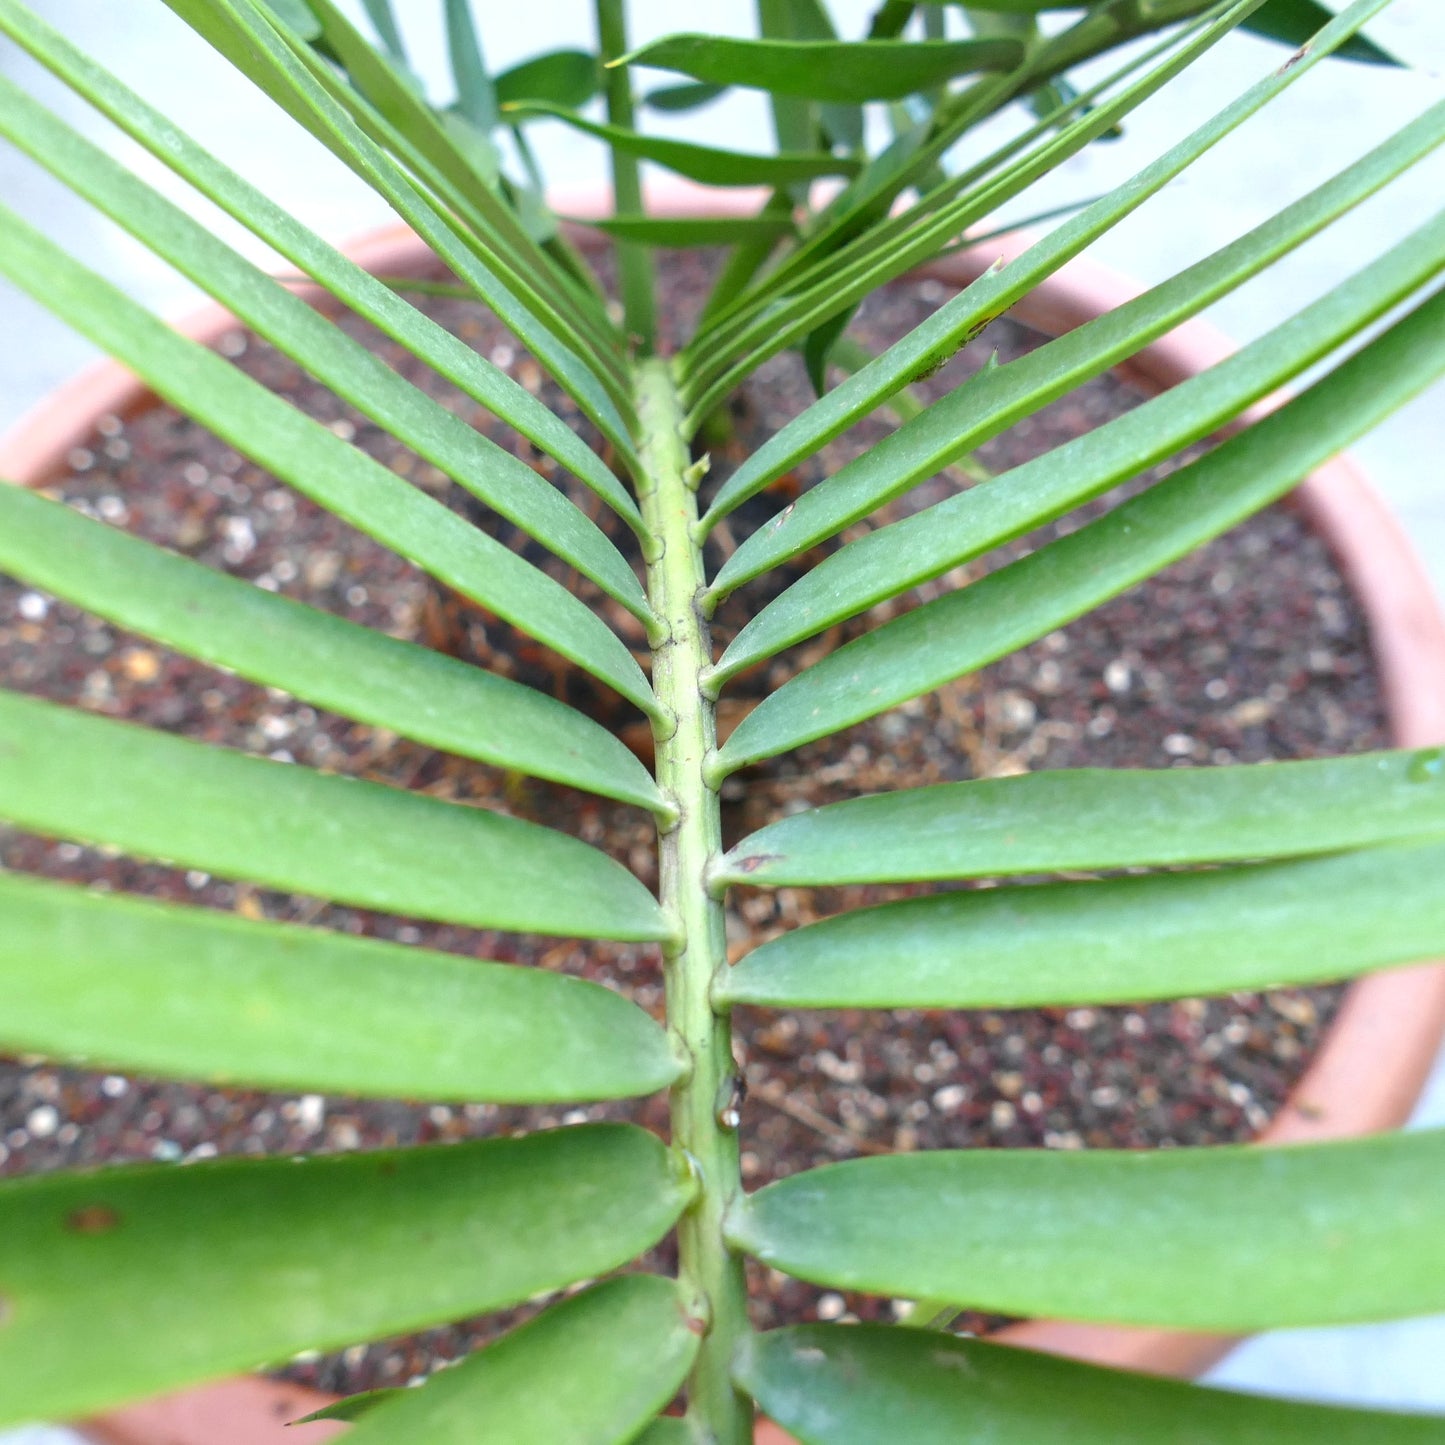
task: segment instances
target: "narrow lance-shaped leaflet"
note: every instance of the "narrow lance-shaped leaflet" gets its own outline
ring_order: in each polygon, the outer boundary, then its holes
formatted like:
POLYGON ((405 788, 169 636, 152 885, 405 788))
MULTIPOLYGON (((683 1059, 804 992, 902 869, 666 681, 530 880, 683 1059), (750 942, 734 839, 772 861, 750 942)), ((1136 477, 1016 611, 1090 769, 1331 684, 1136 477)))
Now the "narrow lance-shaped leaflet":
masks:
POLYGON ((686 1204, 693 1186, 658 1138, 632 1126, 593 1124, 522 1138, 307 1159, 226 1160, 33 1177, 0 1183, 0 1287, 8 1312, 0 1337, 0 1424, 69 1417, 290 1357, 302 1349, 332 1349, 500 1308, 616 1269, 659 1240, 686 1204))
POLYGON ((8 1051, 224 1086, 447 1102, 554 1103, 648 1094, 673 1082, 681 1068, 662 1029, 638 1007, 605 987, 540 968, 493 963, 316 929, 253 921, 208 909, 165 905, 0 873, 0 983, 6 998, 0 1041, 8 1051))
POLYGON ((226 750, 9 692, 0 692, 0 817, 46 835, 115 846, 138 856, 381 911, 472 926, 578 937, 660 940, 672 931, 657 902, 635 876, 598 850, 559 832, 504 815, 364 781, 226 750))
POLYGON ((994 1445, 1158 1445, 1165 1441, 1215 1445, 1439 1445, 1445 1426, 1438 1417, 1353 1409, 1267 1398, 1112 1370, 973 1339, 880 1326, 811 1325, 777 1330, 752 1338, 740 1353, 736 1378, 803 1445, 874 1445, 885 1438, 893 1445, 957 1445, 965 1431, 994 1445))
POLYGON ((1006 778, 939 784, 855 798, 785 817, 748 836, 721 859, 712 877, 715 884, 834 886, 855 883, 940 880, 1133 867, 1159 867, 1300 856, 1445 835, 1445 761, 1439 748, 1369 753, 1345 758, 1193 769, 1058 769, 1006 778))
POLYGON ((714 986, 715 1003, 798 1008, 1014 1008, 1118 1004, 1331 981, 1445 954, 1445 841, 1377 846, 1323 857, 1136 877, 956 890, 848 912, 770 939, 743 957, 714 986))
POLYGON ((696 1353, 704 1321, 691 1317, 679 1283, 652 1275, 624 1275, 555 1303, 540 1315, 447 1370, 437 1371, 420 1388, 396 1390, 370 1410, 350 1433, 358 1445, 468 1445, 487 1440, 524 1445, 627 1445, 679 1388, 696 1353))
POLYGON ((1225 1146, 1158 1151, 946 1150, 860 1159, 800 1172, 752 1194, 730 1215, 729 1240, 768 1266, 816 1284, 915 1299, 933 1296, 996 1313, 1229 1333, 1379 1320, 1433 1313, 1445 1308, 1445 1254, 1437 1246, 1445 1221, 1445 1128, 1323 1144, 1285 1147, 1225 1146))

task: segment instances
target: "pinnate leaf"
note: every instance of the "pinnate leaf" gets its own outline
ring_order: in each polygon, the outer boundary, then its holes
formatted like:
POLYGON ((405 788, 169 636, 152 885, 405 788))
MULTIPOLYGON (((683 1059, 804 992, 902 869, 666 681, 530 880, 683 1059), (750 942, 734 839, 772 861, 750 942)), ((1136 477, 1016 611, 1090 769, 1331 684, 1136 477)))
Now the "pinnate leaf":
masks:
POLYGON ((1122 1003, 1320 982, 1445 954, 1445 898, 1435 882, 1445 874, 1445 842, 1377 848, 1272 864, 1122 878, 955 891, 845 913, 780 935, 750 952, 715 984, 714 1000, 771 1007, 1004 1008, 1122 1003))
POLYGON ((662 1029, 638 1007, 606 988, 545 969, 503 965, 308 928, 256 922, 208 910, 163 905, 0 873, 0 981, 6 998, 0 1041, 7 1050, 222 1085, 456 1102, 568 1102, 651 1093, 672 1081, 680 1070, 662 1029))
POLYGON ((850 883, 935 880, 1148 866, 1157 867, 1318 854, 1341 849, 1445 835, 1445 752, 1439 749, 1370 753, 1344 758, 1210 768, 1070 769, 905 789, 839 802, 784 817, 744 839, 722 859, 713 877, 716 884, 835 886, 850 883))
POLYGON ((656 1242, 674 1221, 690 1194, 682 1173, 659 1139, 632 1126, 596 1124, 521 1138, 309 1159, 229 1160, 29 1177, 0 1184, 0 1293, 8 1309, 0 1335, 0 1423, 72 1417, 195 1381, 280 1361, 303 1349, 335 1348, 508 1305, 613 1270, 656 1242))
POLYGON ((794 1174, 747 1197, 730 1216, 729 1238, 770 1267, 830 1287, 912 1298, 935 1297, 997 1313, 1224 1332, 1362 1322, 1445 1310, 1445 1254, 1437 1245, 1445 1223, 1445 1129, 1304 1146, 1229 1146, 1156 1151, 946 1150, 859 1159, 794 1174))
POLYGON ((408 1445, 422 1439, 433 1445, 470 1445, 482 1439, 517 1445, 626 1445, 680 1386, 698 1347, 702 1322, 689 1320, 678 1284, 649 1274, 618 1277, 560 1302, 451 1369, 436 1373, 419 1389, 399 1391, 370 1411, 348 1436, 360 1445, 408 1445))
POLYGON ((0 817, 49 836, 110 844, 144 857, 369 908, 461 924, 573 936, 660 939, 670 928, 659 904, 635 877, 596 849, 553 830, 497 813, 286 763, 257 758, 0 690, 0 817))
POLYGON ((804 1445, 952 1445, 970 1435, 994 1445, 1278 1445, 1438 1445, 1445 1436, 1445 1421, 1435 1418, 1298 1403, 1197 1387, 1176 1381, 1114 1371, 980 1341, 894 1327, 809 1325, 777 1330, 749 1339, 734 1370, 737 1381, 804 1445))

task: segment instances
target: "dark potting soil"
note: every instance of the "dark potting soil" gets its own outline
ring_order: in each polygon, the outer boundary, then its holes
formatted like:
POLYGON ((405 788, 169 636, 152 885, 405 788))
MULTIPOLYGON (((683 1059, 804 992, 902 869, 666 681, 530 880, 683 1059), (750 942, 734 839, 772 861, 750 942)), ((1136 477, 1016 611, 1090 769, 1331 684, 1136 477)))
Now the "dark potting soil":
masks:
MULTIPOLYGON (((1180 767, 1323 756, 1388 744, 1364 621, 1323 544, 1285 504, 1273 508, 1154 579, 982 673, 729 781, 723 794, 730 843, 776 815, 879 789, 1072 766, 1180 767)), ((1157 1147, 1250 1139, 1276 1113, 1331 1019, 1342 989, 1311 988, 1127 1007, 992 1011, 739 1011, 735 1024, 748 1082, 741 1157, 748 1186, 856 1154, 958 1147, 1157 1147)), ((285 595, 546 685, 594 710, 646 751, 636 716, 440 591, 414 568, 326 514, 172 411, 104 420, 46 492, 90 514, 285 595)), ((653 826, 637 810, 430 751, 175 655, 0 576, 0 680, 8 687, 187 736, 532 818, 599 845, 654 884, 653 826)), ((548 1110, 476 1104, 440 1106, 214 1088, 0 1059, 0 1175, 133 1160, 187 1161, 222 1154, 311 1153, 504 1134, 598 1119, 630 1118, 666 1134, 665 1099, 548 1110)), ((91 885, 552 969, 610 983, 661 1018, 664 997, 656 952, 647 946, 530 939, 370 914, 0 828, 0 866, 91 885)), ((531 556, 541 554, 267 346, 238 331, 220 346, 237 364, 427 491, 448 498, 531 556)), ((288 1365, 291 1378, 344 1393, 407 1380, 493 1336, 529 1308, 288 1365)), ((1039 454, 1138 403, 1119 382, 1105 377, 985 445, 977 460, 995 472, 1039 454)), ((740 890, 728 914, 734 958, 776 933, 830 913, 917 889, 740 890)), ((711 486, 759 439, 811 399, 799 364, 785 357, 768 364, 731 409, 735 439, 713 444, 711 486)), ((756 1323, 898 1316, 905 1302, 825 1292, 755 1267, 752 1282, 756 1323)), ((425 309, 587 431, 534 363, 480 306, 431 297, 425 309)), ((719 531, 719 554, 794 494, 883 436, 892 422, 880 417, 858 427, 719 531)), ((556 467, 360 321, 343 321, 392 365, 551 477, 556 467)), ((945 295, 936 282, 890 287, 866 305, 852 333, 875 350, 922 320, 945 295)), ((1041 344, 1039 336, 1000 320, 921 389, 940 396, 997 352, 1004 362, 1041 344)), ((810 642, 741 682, 719 719, 725 731, 758 698, 858 625, 810 642)), ((665 272, 675 326, 707 282, 707 262, 680 255, 665 272)), ((717 621, 721 641, 779 585, 766 579, 728 604, 717 621)), ((1113 496, 1010 548, 1011 557, 1103 510, 1113 496)), ((969 480, 955 469, 923 488, 907 506, 936 500, 969 480)), ((893 611, 979 573, 978 567, 923 589, 893 611)), ((668 1244, 649 1263, 669 1268, 668 1244)))

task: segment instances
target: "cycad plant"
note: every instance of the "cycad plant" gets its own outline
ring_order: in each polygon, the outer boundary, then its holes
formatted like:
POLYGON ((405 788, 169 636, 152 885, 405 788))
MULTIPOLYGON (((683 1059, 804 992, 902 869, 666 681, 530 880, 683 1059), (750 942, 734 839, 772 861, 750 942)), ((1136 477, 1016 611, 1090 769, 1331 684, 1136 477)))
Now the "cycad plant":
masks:
POLYGON ((1262 767, 1055 772, 899 790, 781 818, 723 851, 718 789, 754 765, 928 693, 1052 631, 1255 512, 1445 370, 1445 215, 1371 256, 1344 282, 1234 356, 1086 437, 838 547, 841 532, 1249 279, 1415 164, 1445 138, 1442 103, 1232 244, 1062 339, 980 373, 927 407, 897 408, 907 388, 1291 85, 1326 84, 1325 57, 1387 60, 1359 31, 1389 0, 1357 0, 1336 17, 1312 0, 1105 0, 1050 18, 1051 0, 983 0, 963 10, 883 0, 866 39, 840 40, 819 0, 758 0, 759 39, 674 35, 629 56, 621 0, 596 0, 598 51, 553 51, 499 76, 488 72, 467 0, 445 3, 458 100, 444 109, 424 99, 387 0, 366 0, 376 45, 330 0, 167 0, 167 4, 391 204, 593 423, 595 449, 524 388, 293 220, 16 0, 0 0, 0 30, 168 167, 581 482, 616 521, 609 534, 540 473, 459 420, 2 77, 0 131, 366 416, 584 577, 616 608, 592 610, 538 566, 156 319, 8 211, 0 212, 0 270, 251 460, 622 697, 651 723, 655 768, 594 719, 530 687, 219 574, 29 491, 0 487, 0 568, 168 647, 436 749, 637 806, 656 818, 659 896, 594 846, 501 813, 247 756, 7 692, 0 694, 0 815, 24 828, 321 898, 470 927, 659 945, 666 969, 666 1025, 610 990, 553 973, 0 875, 0 1043, 12 1050, 187 1079, 440 1101, 599 1101, 669 1090, 671 1138, 616 1124, 379 1154, 149 1166, 11 1180, 0 1187, 0 1423, 77 1415, 221 1374, 568 1291, 528 1324, 423 1385, 344 1406, 359 1441, 743 1445, 759 1405, 805 1443, 1445 1441, 1445 1421, 1261 1401, 1039 1357, 942 1332, 954 1307, 1224 1332, 1378 1319, 1445 1309, 1445 1132, 1284 1149, 936 1152, 850 1160, 742 1191, 730 1013, 734 1006, 958 1008, 1134 1001, 1349 976, 1445 947, 1445 768, 1438 753, 1386 753, 1262 767), (942 305, 875 358, 837 349, 854 309, 877 287, 949 248, 1241 24, 1300 47, 1171 151, 942 305), (611 148, 619 301, 611 302, 546 207, 526 137, 538 117, 560 117, 611 148), (849 372, 716 486, 699 438, 741 381, 785 348, 801 349, 821 389, 836 354, 849 372), (847 912, 781 935, 728 966, 723 928, 730 889, 983 879, 1006 881, 847 912), (813 1325, 755 1334, 747 1320, 744 1257, 816 1283, 919 1300, 914 1327, 813 1325), (656 111, 699 104, 729 85, 769 91, 780 147, 758 156, 662 138, 633 124, 637 67, 674 72, 649 95, 656 111), (716 527, 857 422, 892 403, 906 420, 883 441, 767 519, 710 573, 702 547, 716 527), (965 586, 953 573, 1197 443, 1307 371, 1295 397, 1090 522, 965 586), (678 243, 729 247, 695 334, 671 356, 655 350, 653 248, 678 243), (750 668, 940 577, 951 582, 800 669, 719 741, 715 706, 750 668), (712 185, 772 188, 757 213, 676 220, 643 211, 639 159, 712 185), (734 590, 790 564, 797 574, 717 655, 708 619, 734 590), (1034 118, 957 166, 958 140, 1015 100, 1034 118), (625 1272, 613 1275, 675 1228, 677 1278, 625 1272), (1067 73, 1128 41, 1105 80, 1076 91, 1067 73), (635 619, 652 652, 644 669, 607 617, 635 619), (581 113, 600 88, 608 119, 581 113))

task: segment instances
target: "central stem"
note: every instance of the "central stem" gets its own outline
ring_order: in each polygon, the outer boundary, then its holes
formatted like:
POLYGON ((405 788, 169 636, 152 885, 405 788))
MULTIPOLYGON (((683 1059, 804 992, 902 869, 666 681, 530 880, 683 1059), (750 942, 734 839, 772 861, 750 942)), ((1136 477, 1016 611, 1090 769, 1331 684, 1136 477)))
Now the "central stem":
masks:
POLYGON ((732 1386, 729 1367, 736 1343, 748 1327, 743 1263, 723 1241, 722 1216, 741 1190, 733 1055, 728 1020, 711 1006, 712 980, 727 966, 723 906, 708 893, 707 869, 721 851, 719 797, 705 780, 706 763, 715 746, 714 709, 700 688, 701 673, 712 659, 707 626, 697 605, 705 584, 701 553, 693 535, 698 513, 679 401, 668 362, 650 359, 637 368, 636 400, 642 431, 641 502, 649 533, 662 544, 648 571, 648 594, 666 635, 653 652, 653 687, 672 719, 656 728, 657 774, 660 786, 677 810, 678 820, 661 838, 661 902, 674 923, 674 938, 664 948, 669 1029, 691 1069, 673 1088, 670 1100, 673 1144, 687 1153, 701 1180, 697 1198, 678 1224, 679 1277, 694 1293, 708 1326, 688 1387, 689 1414, 698 1439, 720 1445, 752 1445, 752 1407, 732 1386))

